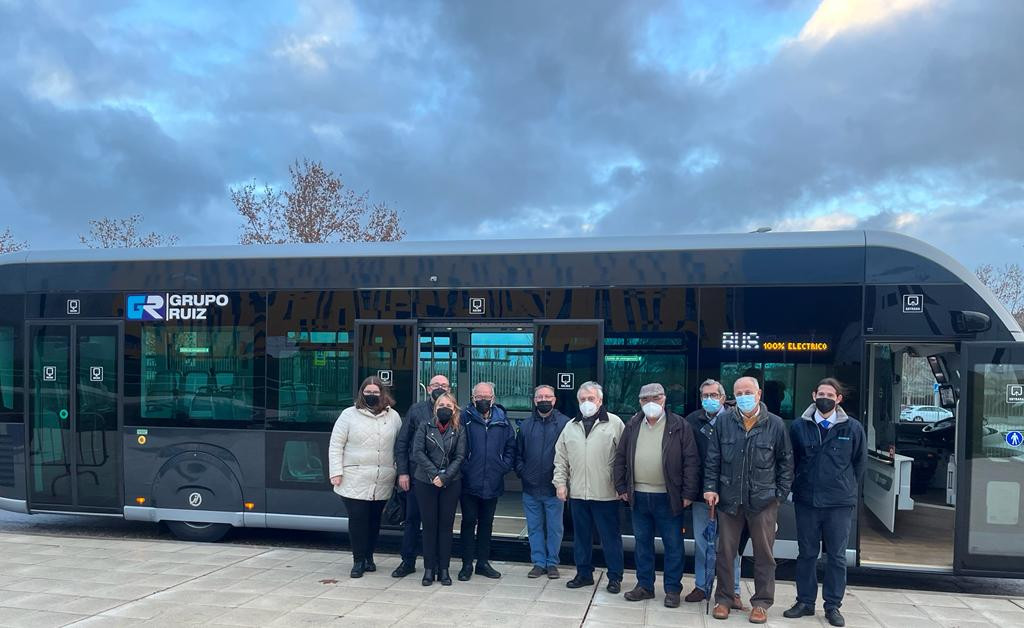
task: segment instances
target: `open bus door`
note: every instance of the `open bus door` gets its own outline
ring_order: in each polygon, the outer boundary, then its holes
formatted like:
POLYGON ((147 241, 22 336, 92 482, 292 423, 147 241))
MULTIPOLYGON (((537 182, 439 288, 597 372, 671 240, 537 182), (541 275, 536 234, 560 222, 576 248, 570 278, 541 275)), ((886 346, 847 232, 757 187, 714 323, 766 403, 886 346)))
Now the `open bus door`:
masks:
POLYGON ((1020 576, 1024 571, 1024 441, 1024 342, 966 342, 962 344, 964 370, 961 405, 963 419, 959 426, 959 440, 962 444, 957 457, 957 502, 954 563, 956 571, 963 574, 1020 576))

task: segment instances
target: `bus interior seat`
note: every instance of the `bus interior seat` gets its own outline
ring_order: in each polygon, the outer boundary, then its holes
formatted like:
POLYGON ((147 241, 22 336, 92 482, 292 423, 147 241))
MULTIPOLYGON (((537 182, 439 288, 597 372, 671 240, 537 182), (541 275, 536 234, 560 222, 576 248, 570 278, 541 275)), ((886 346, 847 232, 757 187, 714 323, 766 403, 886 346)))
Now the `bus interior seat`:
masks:
POLYGON ((304 440, 293 440, 285 442, 280 477, 281 481, 318 482, 325 481, 323 466, 316 443, 304 440))

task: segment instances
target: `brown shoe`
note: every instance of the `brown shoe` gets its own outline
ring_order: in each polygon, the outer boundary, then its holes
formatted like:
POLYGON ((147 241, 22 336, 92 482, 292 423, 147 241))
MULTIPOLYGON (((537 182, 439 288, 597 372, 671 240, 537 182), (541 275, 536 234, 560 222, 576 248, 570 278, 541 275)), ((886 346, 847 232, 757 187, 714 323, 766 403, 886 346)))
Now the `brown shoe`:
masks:
POLYGON ((702 601, 706 599, 706 595, 702 589, 696 587, 683 599, 689 603, 693 603, 702 601))
POLYGON ((722 604, 716 604, 712 611, 712 615, 715 619, 722 620, 728 619, 730 612, 730 608, 722 604))
POLYGON ((767 622, 767 610, 761 607, 754 606, 751 611, 749 617, 749 623, 762 624, 767 622))
POLYGON ((668 608, 678 608, 680 605, 680 592, 666 592, 664 600, 664 606, 668 608))
POLYGON ((639 601, 647 599, 653 599, 655 596, 654 592, 645 589, 638 584, 634 589, 625 593, 624 598, 628 601, 639 601))
POLYGON ((743 604, 740 595, 734 593, 732 604, 732 609, 742 611, 747 609, 743 604))

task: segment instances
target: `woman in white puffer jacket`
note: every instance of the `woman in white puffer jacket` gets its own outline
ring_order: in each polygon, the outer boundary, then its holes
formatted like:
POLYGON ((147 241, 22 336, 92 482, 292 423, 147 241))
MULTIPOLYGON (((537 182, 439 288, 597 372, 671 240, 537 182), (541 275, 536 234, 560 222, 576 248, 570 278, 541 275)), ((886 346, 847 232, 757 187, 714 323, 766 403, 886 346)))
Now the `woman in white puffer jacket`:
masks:
POLYGON ((382 511, 394 488, 396 477, 394 446, 401 424, 401 417, 391 406, 395 403, 378 377, 368 377, 362 383, 356 397, 355 405, 344 410, 335 423, 329 445, 329 466, 331 483, 344 502, 348 516, 349 535, 352 547, 354 562, 350 577, 359 578, 366 571, 376 571, 373 555, 379 534, 382 511))

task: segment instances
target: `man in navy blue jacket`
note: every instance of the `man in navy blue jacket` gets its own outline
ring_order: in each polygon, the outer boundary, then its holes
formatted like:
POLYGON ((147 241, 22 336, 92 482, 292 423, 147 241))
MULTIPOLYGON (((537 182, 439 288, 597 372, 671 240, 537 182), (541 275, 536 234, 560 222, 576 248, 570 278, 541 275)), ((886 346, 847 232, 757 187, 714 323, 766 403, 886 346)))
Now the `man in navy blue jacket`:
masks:
POLYGON ((794 454, 795 476, 792 491, 796 514, 798 549, 796 569, 797 602, 783 614, 788 618, 813 615, 817 594, 816 564, 824 541, 825 567, 822 593, 826 620, 833 626, 845 626, 845 621, 839 610, 845 592, 846 580, 846 555, 852 518, 855 512, 867 457, 864 429, 859 422, 849 417, 839 404, 843 401, 843 387, 836 379, 827 378, 819 382, 812 397, 814 402, 790 428, 794 454))
POLYGON ((462 517, 460 532, 463 548, 463 565, 458 575, 460 582, 472 578, 474 554, 477 562, 475 573, 490 578, 500 578, 501 574, 489 565, 490 547, 494 516, 498 500, 504 491, 504 476, 513 469, 516 455, 516 432, 503 407, 495 403, 494 383, 480 382, 473 387, 472 404, 462 412, 461 421, 467 431, 467 457, 462 467, 463 489, 460 501, 462 517))
POLYGON ((555 445, 562 430, 571 419, 554 408, 556 397, 554 388, 547 384, 536 387, 534 394, 534 411, 531 417, 521 423, 517 439, 516 472, 523 484, 523 505, 527 526, 533 566, 527 577, 536 578, 545 575, 552 579, 558 578, 559 551, 563 534, 563 502, 557 498, 553 484, 555 445))

